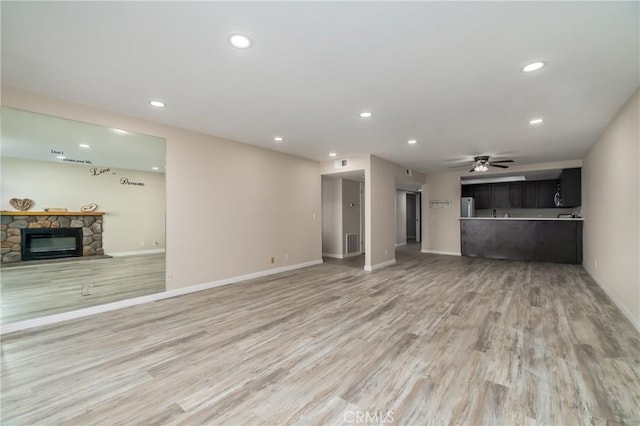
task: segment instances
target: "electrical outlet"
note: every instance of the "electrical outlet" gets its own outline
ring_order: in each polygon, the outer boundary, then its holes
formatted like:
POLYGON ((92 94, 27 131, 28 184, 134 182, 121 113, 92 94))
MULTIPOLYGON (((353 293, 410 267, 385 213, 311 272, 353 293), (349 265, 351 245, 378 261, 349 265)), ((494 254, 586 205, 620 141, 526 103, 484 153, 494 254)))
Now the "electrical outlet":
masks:
POLYGON ((141 242, 141 247, 144 247, 144 241, 141 242))
POLYGON ((270 259, 270 263, 273 264, 275 264, 275 257, 271 257, 270 259))
POLYGON ((285 253, 284 257, 285 261, 288 260, 288 253, 285 253))
POLYGON ((92 284, 90 283, 86 283, 88 284, 82 284, 81 287, 81 295, 83 296, 87 296, 92 294, 92 284))
POLYGON ((595 260, 594 263, 594 267, 597 268, 598 264, 597 260, 595 260))
POLYGON ((168 281, 172 280, 172 273, 167 273, 166 276, 166 280, 168 281))
POLYGON ((385 249, 385 256, 388 256, 388 249, 385 249))

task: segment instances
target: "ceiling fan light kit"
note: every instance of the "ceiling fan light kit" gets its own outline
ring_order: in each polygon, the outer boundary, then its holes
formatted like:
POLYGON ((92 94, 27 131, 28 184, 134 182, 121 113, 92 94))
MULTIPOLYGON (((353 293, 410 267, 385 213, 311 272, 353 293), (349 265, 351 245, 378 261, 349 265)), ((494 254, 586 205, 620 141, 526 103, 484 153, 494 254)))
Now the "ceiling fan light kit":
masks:
POLYGON ((510 159, 494 161, 490 161, 490 156, 486 155, 482 156, 475 156, 472 163, 465 165, 450 167, 451 168, 465 167, 472 166, 469 172, 485 172, 489 170, 489 167, 493 167, 505 169, 510 167, 500 163, 513 163, 514 161, 510 159))

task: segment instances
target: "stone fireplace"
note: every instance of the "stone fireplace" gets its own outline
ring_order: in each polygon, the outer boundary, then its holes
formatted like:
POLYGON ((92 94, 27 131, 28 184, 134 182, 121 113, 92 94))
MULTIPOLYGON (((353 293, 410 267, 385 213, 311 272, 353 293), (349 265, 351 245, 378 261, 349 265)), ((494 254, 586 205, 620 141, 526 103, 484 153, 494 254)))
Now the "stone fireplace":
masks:
MULTIPOLYGON (((81 256, 92 256, 104 254, 102 243, 103 225, 103 213, 99 212, 3 212, 1 214, 0 244, 1 252, 0 264, 6 264, 24 261, 23 256, 24 251, 23 246, 23 229, 35 229, 52 230, 68 228, 79 228, 82 232, 82 247, 81 256)), ((60 235, 59 231, 47 232, 52 235, 60 235)), ((42 231, 43 235, 48 233, 42 231)))

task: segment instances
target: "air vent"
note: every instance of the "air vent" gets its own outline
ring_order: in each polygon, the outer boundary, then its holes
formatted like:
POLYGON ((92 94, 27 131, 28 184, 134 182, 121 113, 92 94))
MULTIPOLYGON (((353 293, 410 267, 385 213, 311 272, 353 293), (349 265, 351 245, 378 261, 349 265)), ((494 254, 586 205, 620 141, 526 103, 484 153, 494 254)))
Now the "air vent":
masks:
POLYGON ((336 160, 335 163, 335 168, 341 168, 348 167, 349 161, 348 159, 343 159, 339 160, 336 160))

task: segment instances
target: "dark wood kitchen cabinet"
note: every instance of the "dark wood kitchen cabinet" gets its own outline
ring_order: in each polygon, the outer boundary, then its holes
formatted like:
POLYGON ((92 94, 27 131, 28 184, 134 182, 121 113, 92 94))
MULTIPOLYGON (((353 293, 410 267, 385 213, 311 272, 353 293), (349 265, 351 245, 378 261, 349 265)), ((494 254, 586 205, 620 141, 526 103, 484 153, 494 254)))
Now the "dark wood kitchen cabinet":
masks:
POLYGON ((558 185, 556 180, 541 180, 536 182, 536 208, 552 208, 556 207, 554 201, 554 196, 557 190, 557 185, 558 185))
POLYGON ((475 185, 462 185, 461 192, 461 197, 473 197, 475 196, 475 192, 474 189, 475 185))
POLYGON ((568 169, 564 169, 561 174, 560 178, 561 196, 562 194, 563 207, 577 207, 581 205, 581 168, 572 168, 568 169))
POLYGON ((480 184, 474 185, 475 209, 487 209, 492 208, 491 204, 492 202, 491 198, 492 195, 491 184, 480 184))
POLYGON ((536 208, 536 181, 527 181, 523 182, 522 189, 522 207, 530 209, 532 208, 536 208))
POLYGON ((491 185, 491 208, 510 208, 510 202, 509 183, 495 183, 491 185))
POLYGON ((509 208, 523 208, 523 182, 511 182, 507 185, 509 185, 509 208))

